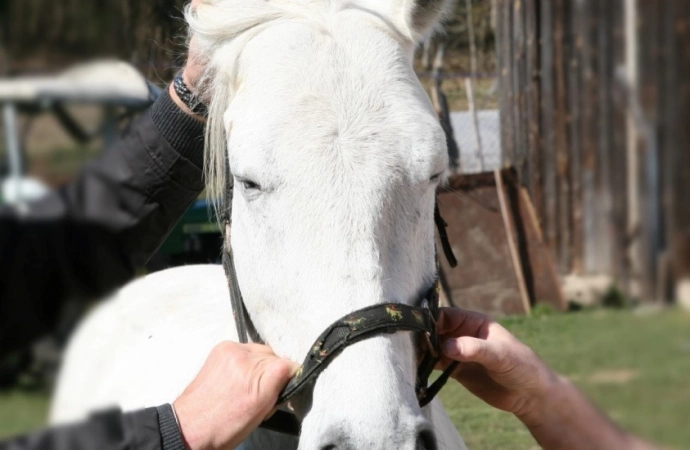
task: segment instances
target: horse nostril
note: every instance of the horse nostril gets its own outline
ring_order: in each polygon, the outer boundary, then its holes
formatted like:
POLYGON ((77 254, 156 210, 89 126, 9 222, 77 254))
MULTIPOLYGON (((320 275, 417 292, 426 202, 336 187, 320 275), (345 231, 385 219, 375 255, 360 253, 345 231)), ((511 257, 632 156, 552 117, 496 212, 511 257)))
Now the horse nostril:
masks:
POLYGON ((429 430, 423 430, 418 434, 417 439, 416 450, 437 450, 436 440, 433 432, 429 430))

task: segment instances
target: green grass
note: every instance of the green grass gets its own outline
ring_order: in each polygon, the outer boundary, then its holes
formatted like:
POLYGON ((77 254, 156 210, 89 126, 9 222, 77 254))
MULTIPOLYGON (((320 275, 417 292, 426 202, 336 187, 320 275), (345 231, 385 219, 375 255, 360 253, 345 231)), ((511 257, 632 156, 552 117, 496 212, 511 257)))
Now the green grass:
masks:
MULTIPOLYGON (((636 434, 674 448, 687 448, 690 438, 690 315, 675 311, 637 315, 630 311, 597 310, 586 312, 543 316, 539 318, 508 318, 503 321, 504 325, 538 352, 549 365, 572 380, 600 407, 624 427, 636 434)), ((531 449, 539 447, 523 426, 512 416, 492 409, 473 397, 454 382, 442 392, 444 404, 470 447, 480 449, 531 449)))
MULTIPOLYGON (((537 318, 507 318, 502 323, 532 347, 556 370, 569 377, 591 398, 625 428, 637 434, 673 448, 687 448, 690 439, 690 315, 675 310, 639 315, 627 310, 597 310, 577 313, 545 315, 537 318)), ((538 447, 524 427, 511 415, 490 408, 466 392, 458 384, 451 382, 441 394, 445 405, 470 447, 477 449, 533 449, 538 447)), ((7 394, 0 393, 0 438, 36 428, 44 423, 48 401, 46 394, 14 392, 7 394)))
POLYGON ((0 438, 17 435, 34 429, 43 425, 46 420, 49 401, 49 396, 45 393, 19 390, 12 392, 0 392, 0 438))

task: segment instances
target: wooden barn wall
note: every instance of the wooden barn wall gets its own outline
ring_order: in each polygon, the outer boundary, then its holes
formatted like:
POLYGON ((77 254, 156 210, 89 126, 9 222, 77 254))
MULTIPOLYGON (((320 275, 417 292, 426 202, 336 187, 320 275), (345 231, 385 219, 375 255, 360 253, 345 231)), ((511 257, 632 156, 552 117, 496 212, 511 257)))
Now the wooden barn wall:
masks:
POLYGON ((690 277, 690 208, 685 208, 690 176, 690 2, 675 0, 642 1, 628 0, 497 0, 497 49, 500 87, 501 133, 504 165, 515 167, 535 206, 546 239, 561 273, 611 274, 634 294, 647 297, 672 295, 664 289, 669 275, 690 277), (634 17, 633 27, 626 28, 626 18, 634 17))

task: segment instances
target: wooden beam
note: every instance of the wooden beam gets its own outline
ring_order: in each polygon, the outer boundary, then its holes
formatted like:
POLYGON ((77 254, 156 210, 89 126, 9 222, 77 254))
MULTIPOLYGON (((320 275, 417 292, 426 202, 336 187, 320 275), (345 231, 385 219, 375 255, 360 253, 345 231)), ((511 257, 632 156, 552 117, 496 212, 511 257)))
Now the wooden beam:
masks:
POLYGON ((516 278, 518 285, 523 306, 526 315, 531 315, 531 306, 524 276, 524 273, 518 252, 517 246, 510 221, 507 205, 504 185, 501 170, 495 169, 494 175, 501 213, 505 229, 507 241, 516 278))

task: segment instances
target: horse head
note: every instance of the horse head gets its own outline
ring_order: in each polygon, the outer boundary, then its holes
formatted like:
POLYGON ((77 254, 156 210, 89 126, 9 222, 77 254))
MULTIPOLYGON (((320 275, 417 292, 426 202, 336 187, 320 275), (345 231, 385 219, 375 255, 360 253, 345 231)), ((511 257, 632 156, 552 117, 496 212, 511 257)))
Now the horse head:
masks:
MULTIPOLYGON (((210 102, 207 137, 207 181, 210 191, 220 198, 226 181, 234 182, 230 239, 240 288, 251 320, 259 336, 278 354, 300 362, 320 333, 336 319, 372 304, 394 302, 414 305, 436 280, 434 232, 435 191, 448 165, 445 137, 428 98, 414 72, 411 61, 417 41, 432 30, 449 3, 444 0, 205 0, 186 16, 203 58, 209 62, 204 82, 210 102), (228 162, 233 180, 224 179, 228 162)), ((433 428, 418 403, 414 388, 419 353, 411 332, 378 336, 346 348, 326 369, 310 391, 297 397, 291 404, 303 421, 300 448, 319 449, 436 449, 433 428)))

